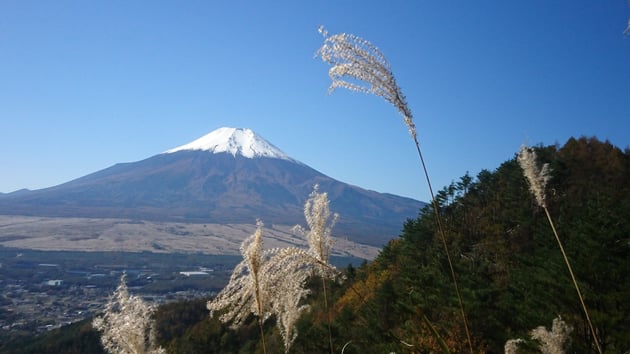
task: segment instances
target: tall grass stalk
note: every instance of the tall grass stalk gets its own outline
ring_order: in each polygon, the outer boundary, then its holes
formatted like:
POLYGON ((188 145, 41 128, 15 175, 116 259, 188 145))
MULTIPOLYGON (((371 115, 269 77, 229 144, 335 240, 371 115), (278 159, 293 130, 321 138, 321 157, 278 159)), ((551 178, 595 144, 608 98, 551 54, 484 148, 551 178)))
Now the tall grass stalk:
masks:
POLYGON ((520 339, 511 339, 506 342, 504 346, 504 354, 517 354, 518 349, 518 345, 524 342, 524 340, 519 338, 520 339))
POLYGON ((332 338, 331 319, 327 293, 326 273, 328 270, 330 253, 334 242, 331 236, 332 229, 338 218, 338 214, 331 214, 327 193, 318 193, 318 185, 315 185, 314 189, 309 198, 305 203, 304 212, 305 218, 309 227, 308 231, 304 230, 300 227, 296 228, 306 235, 309 246, 309 252, 317 261, 317 265, 322 281, 322 286, 324 298, 324 305, 326 310, 328 335, 330 352, 334 354, 334 348, 332 338))
POLYGON ((271 295, 269 285, 262 270, 265 262, 265 255, 263 250, 262 231, 263 224, 259 219, 255 232, 241 244, 240 250, 244 260, 236 266, 228 284, 215 298, 206 304, 211 316, 217 311, 229 309, 218 318, 223 322, 232 321, 232 327, 237 328, 251 312, 257 317, 264 354, 267 353, 263 323, 271 315, 269 303, 271 295))
POLYGON ((426 326, 429 328, 433 335, 436 339, 443 353, 447 354, 450 352, 448 347, 443 339, 435 327, 431 322, 426 316, 425 314, 422 314, 422 319, 426 326))
POLYGON ((287 353, 297 336, 295 325, 301 313, 309 307, 300 303, 310 292, 305 286, 306 280, 313 274, 322 276, 325 305, 328 313, 329 345, 333 353, 328 304, 326 278, 333 279, 340 274, 335 267, 329 264, 329 258, 334 241, 331 237, 331 231, 339 215, 330 212, 327 194, 318 192, 317 185, 305 204, 304 213, 309 229, 304 229, 299 226, 295 227, 306 236, 309 248, 286 247, 264 250, 262 236, 262 222, 258 220, 256 231, 241 244, 243 259, 235 268, 226 287, 212 300, 206 304, 211 316, 220 311, 219 319, 223 322, 230 322, 233 329, 237 328, 253 313, 257 318, 264 352, 267 352, 264 328, 265 321, 272 315, 276 317, 277 325, 287 353))
POLYGON ((324 305, 326 310, 327 322, 328 338, 329 342, 329 346, 331 354, 334 354, 334 348, 332 340, 331 319, 330 310, 327 297, 326 279, 322 277, 322 281, 324 298, 324 305))
POLYGON ((121 354, 166 354, 165 349, 157 345, 154 330, 154 323, 151 317, 155 311, 155 307, 146 303, 138 296, 130 295, 127 288, 124 273, 119 285, 108 301, 103 315, 95 318, 92 322, 93 328, 101 332, 101 342, 105 350, 110 353, 121 354))
POLYGON ((564 347, 565 343, 568 339, 572 328, 564 322, 560 316, 559 316, 553 320, 551 331, 547 330, 544 326, 540 326, 529 332, 532 339, 540 342, 540 350, 542 354, 565 354, 564 347))
POLYGON ((559 236, 554 223, 547 206, 545 189, 546 185, 550 178, 550 169, 548 164, 543 164, 541 168, 538 167, 537 158, 535 151, 522 145, 517 158, 517 159, 530 186, 530 190, 534 196, 539 206, 543 208, 564 260, 571 278, 574 287, 577 293, 582 309, 584 313, 595 344, 598 352, 602 354, 602 350, 598 341, 596 333, 590 317, 580 289, 576 279, 569 260, 564 249, 563 244, 559 236))
POLYGON ((472 342, 464 307, 452 260, 450 254, 438 206, 417 136, 413 115, 384 55, 370 42, 354 35, 344 33, 331 35, 321 26, 318 31, 325 37, 324 43, 316 53, 323 61, 331 65, 329 73, 332 82, 329 88, 329 93, 340 87, 354 91, 372 94, 382 97, 400 112, 414 142, 424 173, 428 185, 438 229, 449 266, 451 276, 457 297, 470 352, 473 353, 472 342))
POLYGON ((543 208, 561 252, 569 273, 575 289, 577 293, 580 303, 585 315, 595 344, 598 352, 601 354, 603 353, 601 348, 593 325, 591 320, 585 303, 580 289, 575 276, 568 258, 565 251, 562 243, 557 232, 553 221, 550 215, 548 208, 545 206, 543 208))

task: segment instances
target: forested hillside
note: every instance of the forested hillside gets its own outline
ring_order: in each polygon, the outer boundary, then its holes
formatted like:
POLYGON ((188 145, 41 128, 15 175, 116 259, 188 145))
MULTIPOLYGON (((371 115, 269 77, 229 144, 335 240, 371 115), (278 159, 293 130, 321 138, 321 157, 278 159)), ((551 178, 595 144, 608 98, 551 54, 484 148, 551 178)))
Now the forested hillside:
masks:
MULTIPOLYGON (((529 339, 529 331, 539 326, 551 327, 553 319, 560 316, 572 329, 566 352, 594 353, 595 347, 576 293, 545 214, 534 199, 517 161, 513 158, 503 163, 495 171, 485 170, 474 177, 467 174, 438 192, 436 196, 461 292, 475 352, 502 353, 507 339, 521 338, 525 340, 519 347, 519 353, 537 352, 537 343, 529 339)), ((329 288, 328 311, 324 305, 320 280, 309 281, 311 310, 303 315, 297 325, 298 334, 290 353, 329 353, 328 320, 335 353, 418 353, 441 352, 444 344, 453 352, 468 352, 465 332, 441 239, 438 235, 433 209, 427 206, 417 218, 406 222, 400 237, 389 242, 373 262, 345 270, 346 280, 329 288)), ((547 186, 547 205, 574 271, 603 351, 609 353, 626 353, 630 348, 630 276, 630 152, 592 138, 572 138, 563 146, 536 147, 539 160, 550 164, 552 177, 547 186)), ((236 331, 208 316, 204 301, 164 305, 156 313, 158 341, 170 353, 247 353, 262 352, 257 322, 253 319, 236 331)), ((284 352, 283 346, 272 317, 265 326, 267 352, 284 352)))
MULTIPOLYGON (((476 178, 466 175, 439 192, 437 196, 462 295, 475 346, 480 351, 500 353, 507 338, 528 338, 528 331, 541 325, 548 327, 559 314, 565 322, 574 328, 570 352, 587 352, 593 347, 579 302, 545 215, 532 197, 516 158, 504 163, 494 171, 482 171, 476 178)), ((550 146, 537 148, 539 159, 550 163, 552 178, 547 187, 548 205, 583 293, 604 352, 621 353, 630 349, 630 279, 628 275, 630 266, 630 150, 622 151, 608 143, 591 138, 570 139, 563 147, 550 146)), ((425 352, 439 349, 423 315, 433 324, 447 344, 457 352, 467 351, 464 332, 441 241, 437 236, 434 213, 426 208, 418 219, 406 222, 401 237, 390 242, 375 261, 359 270, 354 280, 335 306, 340 345, 353 340, 345 352, 425 352)), ((307 339, 301 335, 300 343, 307 339)))

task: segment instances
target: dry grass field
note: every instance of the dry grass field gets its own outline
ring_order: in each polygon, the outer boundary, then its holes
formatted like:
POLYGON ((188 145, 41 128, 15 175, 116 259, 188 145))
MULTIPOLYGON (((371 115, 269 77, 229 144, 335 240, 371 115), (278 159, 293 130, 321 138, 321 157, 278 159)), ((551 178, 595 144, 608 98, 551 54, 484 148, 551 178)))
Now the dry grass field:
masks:
MULTIPOLYGON (((199 224, 143 221, 118 219, 81 218, 14 216, 0 215, 0 246, 41 250, 98 251, 114 251, 137 252, 145 251, 165 253, 178 252, 197 252, 209 254, 217 254, 238 255, 241 242, 255 231, 255 224, 199 224)), ((283 225, 265 225, 263 232, 265 248, 270 248, 290 246, 306 247, 306 240, 291 231, 291 226, 283 225)), ((349 256, 372 260, 379 251, 377 247, 356 243, 338 236, 333 256, 349 256)))

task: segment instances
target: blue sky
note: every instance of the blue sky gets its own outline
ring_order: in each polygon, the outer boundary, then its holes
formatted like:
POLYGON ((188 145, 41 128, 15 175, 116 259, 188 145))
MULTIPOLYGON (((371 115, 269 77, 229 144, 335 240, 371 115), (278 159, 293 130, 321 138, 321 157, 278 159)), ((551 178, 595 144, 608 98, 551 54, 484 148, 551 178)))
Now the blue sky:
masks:
POLYGON ((184 1, 0 1, 0 192, 50 187, 121 162, 137 161, 188 142, 222 126, 251 128, 289 155, 334 178, 369 189, 429 200, 414 145, 397 111, 379 97, 339 90, 328 96, 328 66, 313 56, 323 40, 317 29, 322 24, 331 33, 350 32, 371 41, 385 54, 414 114, 419 138, 434 186, 437 190, 469 171, 474 176, 482 169, 492 170, 515 153, 521 144, 562 144, 571 136, 597 136, 623 148, 630 146, 630 38, 623 35, 630 13, 627 1, 542 0, 524 1, 184 1))

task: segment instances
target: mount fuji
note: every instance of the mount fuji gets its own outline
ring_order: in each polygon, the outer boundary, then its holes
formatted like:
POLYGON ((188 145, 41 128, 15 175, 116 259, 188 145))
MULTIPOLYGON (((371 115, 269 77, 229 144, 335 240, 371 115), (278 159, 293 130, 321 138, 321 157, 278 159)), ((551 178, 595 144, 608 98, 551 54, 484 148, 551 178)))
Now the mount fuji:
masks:
POLYGON ((328 193, 331 210, 341 215, 334 229, 335 234, 363 244, 380 246, 399 234, 405 220, 416 217, 424 203, 408 198, 367 190, 335 180, 292 158, 251 130, 223 127, 196 140, 140 161, 128 163, 120 163, 77 179, 49 188, 0 195, 0 215, 56 217, 103 218, 192 223, 238 224, 254 224, 258 217, 268 225, 289 225, 304 224, 303 205, 317 183, 320 191, 328 193))

